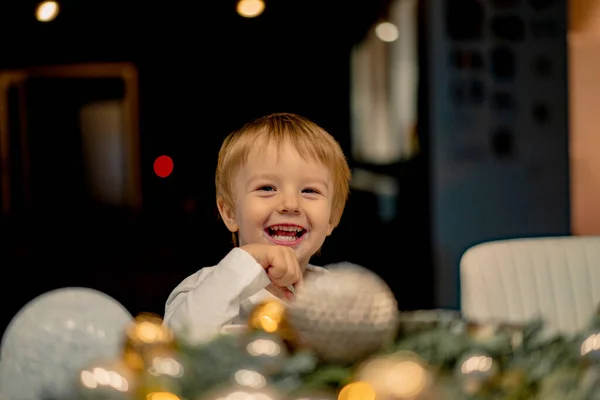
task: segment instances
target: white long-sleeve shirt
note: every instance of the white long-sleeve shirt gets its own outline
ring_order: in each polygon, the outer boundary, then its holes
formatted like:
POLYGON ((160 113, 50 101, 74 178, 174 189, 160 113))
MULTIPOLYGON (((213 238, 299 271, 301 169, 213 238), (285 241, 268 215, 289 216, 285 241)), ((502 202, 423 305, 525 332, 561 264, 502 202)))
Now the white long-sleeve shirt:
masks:
MULTIPOLYGON (((234 330, 246 326, 249 314, 256 305, 267 299, 276 297, 265 289, 271 283, 265 270, 250 254, 239 248, 233 248, 216 266, 203 268, 185 279, 172 291, 167 300, 164 319, 164 323, 178 333, 185 335, 185 339, 194 342, 205 342, 220 332, 234 330)), ((308 264, 304 275, 324 270, 308 264)))

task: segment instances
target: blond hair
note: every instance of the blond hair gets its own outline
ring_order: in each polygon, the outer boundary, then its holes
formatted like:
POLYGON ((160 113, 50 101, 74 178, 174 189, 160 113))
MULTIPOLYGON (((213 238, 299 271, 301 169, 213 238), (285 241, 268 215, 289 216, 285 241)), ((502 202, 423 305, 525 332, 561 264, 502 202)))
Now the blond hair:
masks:
POLYGON ((351 176, 347 161, 339 144, 330 134, 313 122, 301 116, 289 113, 276 113, 258 119, 245 125, 241 129, 230 134, 224 141, 219 152, 215 181, 217 197, 222 199, 226 205, 234 209, 233 186, 233 177, 246 162, 250 150, 262 139, 280 146, 285 142, 291 143, 302 158, 308 158, 320 162, 327 167, 332 174, 334 183, 331 222, 335 227, 339 224, 349 193, 349 184, 351 176))

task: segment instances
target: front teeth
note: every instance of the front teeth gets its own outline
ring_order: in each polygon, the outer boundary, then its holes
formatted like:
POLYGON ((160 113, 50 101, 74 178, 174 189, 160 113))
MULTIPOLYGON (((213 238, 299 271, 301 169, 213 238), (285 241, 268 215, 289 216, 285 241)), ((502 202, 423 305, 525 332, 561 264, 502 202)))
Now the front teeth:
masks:
POLYGON ((273 239, 280 241, 294 241, 298 239, 294 236, 284 236, 276 235, 271 237, 273 237, 273 239))
POLYGON ((290 231, 299 232, 303 230, 303 228, 298 226, 273 226, 268 229, 275 230, 290 231))

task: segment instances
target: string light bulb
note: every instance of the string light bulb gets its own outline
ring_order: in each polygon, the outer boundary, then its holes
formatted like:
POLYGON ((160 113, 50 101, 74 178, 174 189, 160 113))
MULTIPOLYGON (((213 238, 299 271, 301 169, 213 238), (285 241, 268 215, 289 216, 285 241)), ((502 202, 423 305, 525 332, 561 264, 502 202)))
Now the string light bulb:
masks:
POLYGON ((265 8, 265 4, 263 0, 239 0, 237 4, 236 10, 239 15, 246 18, 253 18, 258 16, 263 13, 265 8))
POLYGON ((39 3, 35 10, 36 19, 41 22, 48 22, 54 20, 57 16, 59 12, 60 7, 56 1, 44 1, 39 3))
POLYGON ((377 37, 381 40, 385 42, 393 42, 398 39, 399 35, 399 31, 395 24, 388 22, 380 22, 375 28, 375 32, 377 37))

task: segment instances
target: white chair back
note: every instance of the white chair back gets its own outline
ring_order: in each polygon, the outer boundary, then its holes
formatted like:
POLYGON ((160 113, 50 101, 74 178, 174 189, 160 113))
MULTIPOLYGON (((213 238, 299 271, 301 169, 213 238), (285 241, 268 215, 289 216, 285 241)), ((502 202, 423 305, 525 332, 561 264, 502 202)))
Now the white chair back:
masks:
POLYGON ((544 318, 547 333, 574 333, 584 328, 600 304, 600 236, 572 236, 564 237, 515 239, 489 242, 477 245, 466 251, 461 260, 461 290, 462 312, 465 317, 479 322, 498 321, 513 323, 523 323, 535 318, 544 318))

